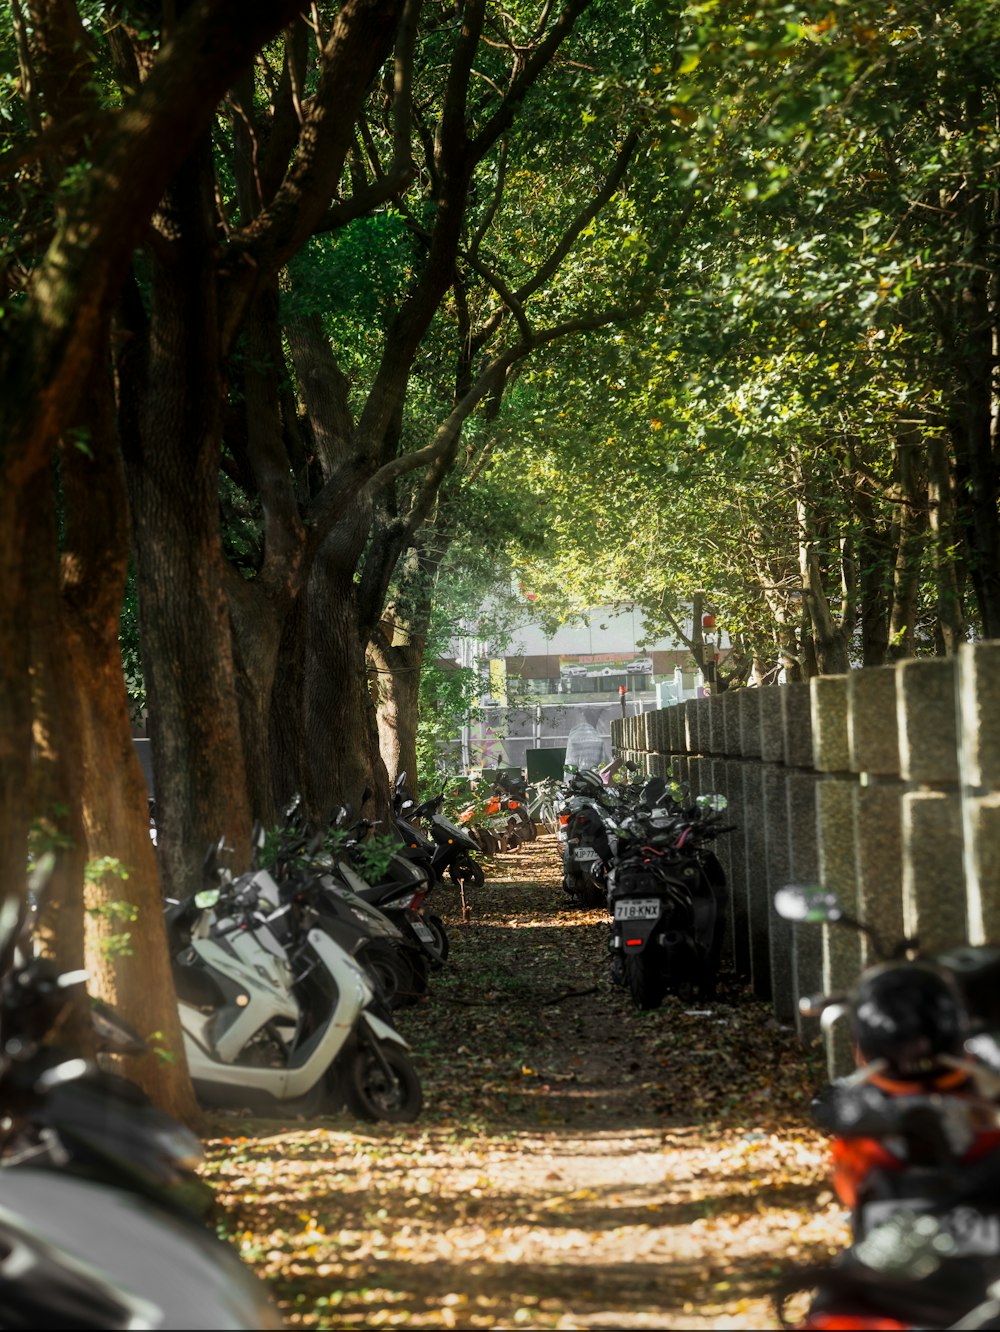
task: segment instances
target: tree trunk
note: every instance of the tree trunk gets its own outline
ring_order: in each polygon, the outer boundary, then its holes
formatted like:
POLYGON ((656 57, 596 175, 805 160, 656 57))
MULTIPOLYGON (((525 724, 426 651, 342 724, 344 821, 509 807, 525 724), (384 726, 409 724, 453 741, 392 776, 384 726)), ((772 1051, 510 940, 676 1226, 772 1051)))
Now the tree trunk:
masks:
MULTIPOLYGON (((82 786, 79 709, 76 697, 77 680, 69 668, 58 576, 57 533, 53 479, 42 473, 29 493, 28 506, 33 514, 28 552, 32 578, 27 639, 31 648, 34 721, 34 756, 31 788, 32 842, 37 852, 51 851, 55 857, 52 871, 46 879, 35 927, 35 945, 63 971, 81 970, 85 965, 83 884, 87 850, 81 810, 82 786)), ((88 1055, 94 1051, 94 1035, 84 989, 78 988, 71 993, 77 1001, 61 1031, 68 1045, 88 1055)), ((23 885, 25 848, 22 844, 19 873, 23 885)))
POLYGON ((889 627, 889 657, 893 660, 914 656, 920 584, 928 520, 926 479, 923 474, 921 442, 910 435, 897 438, 895 454, 898 511, 896 555, 893 579, 893 596, 889 627))
POLYGON ((128 1060, 120 1071, 140 1084, 159 1107, 190 1124, 197 1123, 199 1114, 188 1075, 163 918, 163 906, 154 850, 149 836, 146 783, 133 742, 117 630, 129 559, 129 516, 123 467, 116 434, 110 375, 97 373, 88 400, 88 448, 85 453, 71 446, 63 450, 66 530, 62 580, 67 660, 80 731, 84 822, 91 868, 86 887, 86 957, 92 992, 114 1005, 151 1044, 150 1054, 128 1060))
POLYGON ((798 506, 800 533, 800 566, 804 600, 812 630, 811 642, 816 674, 843 674, 850 669, 849 655, 844 633, 832 614, 823 578, 812 518, 807 501, 799 499, 798 506))
POLYGON ((996 321, 989 281, 996 283, 995 235, 997 223, 995 198, 990 206, 984 183, 996 167, 987 163, 980 141, 984 113, 982 90, 974 87, 968 95, 965 130, 975 144, 978 171, 965 187, 966 218, 964 263, 961 271, 966 277, 957 312, 955 349, 960 395, 955 415, 962 424, 955 443, 962 470, 967 478, 969 495, 966 534, 969 570, 985 638, 1000 638, 1000 523, 996 454, 994 390, 996 321))
POLYGON ((372 816, 384 819, 389 809, 389 788, 386 770, 379 753, 375 708, 369 684, 351 563, 346 573, 331 566, 326 558, 318 558, 312 568, 306 590, 303 686, 305 750, 302 790, 312 818, 325 821, 337 803, 348 801, 357 813, 363 809, 365 791, 370 793, 372 816))
POLYGON ((956 522, 956 510, 948 448, 945 440, 935 433, 928 440, 928 503, 936 588, 937 630, 943 655, 954 655, 966 637, 963 603, 958 581, 956 561, 953 553, 958 547, 960 539, 956 522))
POLYGON ((379 748, 391 788, 401 771, 407 774, 409 791, 416 799, 418 792, 417 737, 421 669, 424 657, 425 641, 419 638, 397 642, 398 629, 385 624, 382 633, 375 636, 369 644, 369 660, 375 672, 379 748))
POLYGON ((248 864, 251 821, 235 687, 230 622, 223 586, 223 563, 218 514, 218 482, 223 396, 212 224, 213 210, 211 165, 207 140, 177 176, 161 226, 165 239, 153 271, 149 372, 139 455, 130 460, 129 479, 136 535, 141 637, 149 701, 151 750, 158 820, 158 852, 163 888, 168 896, 184 897, 201 887, 200 870, 206 847, 224 835, 239 871, 248 864))

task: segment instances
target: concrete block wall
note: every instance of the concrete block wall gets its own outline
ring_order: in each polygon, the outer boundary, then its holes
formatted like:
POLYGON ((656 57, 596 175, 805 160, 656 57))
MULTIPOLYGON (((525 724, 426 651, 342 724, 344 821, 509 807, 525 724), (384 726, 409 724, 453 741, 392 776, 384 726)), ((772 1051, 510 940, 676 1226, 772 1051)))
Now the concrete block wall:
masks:
MULTIPOLYGON (((963 942, 1000 942, 1000 641, 965 644, 954 658, 924 658, 783 686, 738 689, 612 723, 614 752, 651 772, 688 784, 693 796, 713 790, 726 794, 736 830, 717 844, 729 878, 729 957, 760 997, 769 999, 780 1022, 795 1023, 805 1039, 817 1035, 816 1022, 798 1015, 798 998, 806 993, 846 989, 876 953, 867 937, 842 928, 788 924, 773 911, 774 893, 787 882, 820 882, 837 892, 846 910, 874 929, 882 946, 891 947, 906 933, 931 950, 963 942)), ((851 1062, 845 1034, 836 1026, 826 1045, 831 1074, 847 1072, 851 1062)))

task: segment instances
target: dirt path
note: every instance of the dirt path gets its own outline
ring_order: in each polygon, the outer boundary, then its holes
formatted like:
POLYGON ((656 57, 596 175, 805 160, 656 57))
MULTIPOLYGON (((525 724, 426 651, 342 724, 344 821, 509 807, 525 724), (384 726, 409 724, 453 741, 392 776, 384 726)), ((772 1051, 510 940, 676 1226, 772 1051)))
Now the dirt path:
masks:
POLYGON ((453 954, 423 1003, 398 1015, 421 1071, 427 1103, 419 1124, 392 1128, 339 1119, 299 1125, 244 1119, 215 1120, 209 1170, 229 1211, 229 1233, 272 1285, 292 1325, 321 1328, 402 1326, 460 1328, 774 1328, 768 1294, 782 1263, 822 1258, 846 1239, 843 1215, 825 1188, 824 1142, 808 1127, 807 1100, 823 1080, 819 1062, 730 979, 716 1004, 695 1010, 671 999, 655 1013, 641 1014, 607 981, 605 917, 565 906, 554 838, 545 837, 497 860, 463 925, 456 892, 438 889, 433 902, 449 926, 453 954))

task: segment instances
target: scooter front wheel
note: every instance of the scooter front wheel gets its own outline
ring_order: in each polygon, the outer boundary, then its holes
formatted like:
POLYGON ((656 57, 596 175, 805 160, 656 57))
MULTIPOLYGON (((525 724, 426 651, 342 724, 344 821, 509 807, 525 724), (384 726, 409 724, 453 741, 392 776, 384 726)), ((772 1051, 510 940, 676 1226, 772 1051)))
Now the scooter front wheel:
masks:
POLYGON ((419 1078, 405 1050, 391 1042, 377 1041, 377 1050, 368 1045, 361 1045, 352 1055, 345 1070, 344 1093, 348 1109, 360 1119, 368 1121, 407 1122, 417 1119, 423 1104, 423 1093, 419 1078))

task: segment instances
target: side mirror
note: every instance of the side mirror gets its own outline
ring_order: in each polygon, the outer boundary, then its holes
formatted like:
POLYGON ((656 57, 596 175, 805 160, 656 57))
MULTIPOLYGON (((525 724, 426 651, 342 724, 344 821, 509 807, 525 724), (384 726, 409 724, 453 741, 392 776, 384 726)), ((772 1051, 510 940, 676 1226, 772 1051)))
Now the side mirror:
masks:
POLYGON ((774 906, 778 915, 785 920, 815 923, 834 923, 842 919, 844 914, 836 894, 818 885, 802 885, 790 884, 775 892, 774 906))
POLYGON ((728 799, 724 795, 716 793, 699 795, 696 799, 696 805, 700 808, 712 812, 721 812, 728 808, 728 799))
POLYGON ((394 788, 397 792, 401 792, 405 787, 407 779, 407 772, 404 770, 398 774, 394 784, 394 788))
POLYGON ((212 908, 220 901, 221 893, 217 887, 200 891, 194 896, 194 905, 201 910, 207 910, 212 908))

